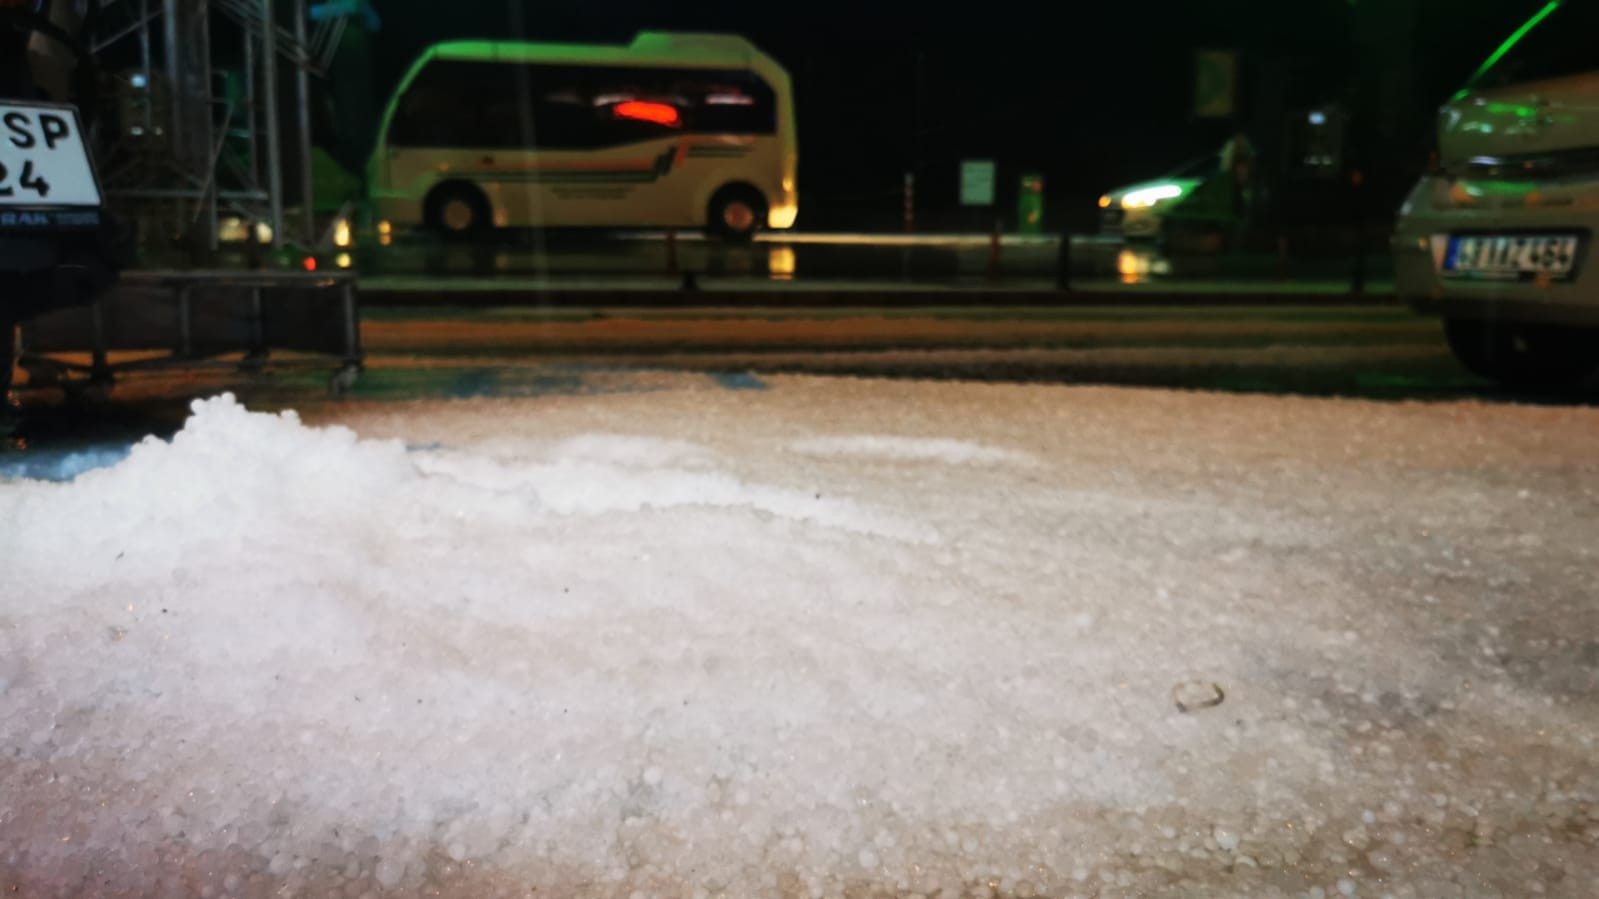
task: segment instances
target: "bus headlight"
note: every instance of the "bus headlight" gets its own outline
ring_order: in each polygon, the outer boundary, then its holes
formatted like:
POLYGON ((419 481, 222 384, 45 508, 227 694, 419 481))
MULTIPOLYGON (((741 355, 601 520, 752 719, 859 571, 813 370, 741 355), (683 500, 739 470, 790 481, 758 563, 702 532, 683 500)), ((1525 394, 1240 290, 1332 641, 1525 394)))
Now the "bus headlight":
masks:
POLYGON ((768 227, 775 230, 783 230, 792 228, 797 218, 797 202, 784 202, 772 206, 768 214, 768 227))

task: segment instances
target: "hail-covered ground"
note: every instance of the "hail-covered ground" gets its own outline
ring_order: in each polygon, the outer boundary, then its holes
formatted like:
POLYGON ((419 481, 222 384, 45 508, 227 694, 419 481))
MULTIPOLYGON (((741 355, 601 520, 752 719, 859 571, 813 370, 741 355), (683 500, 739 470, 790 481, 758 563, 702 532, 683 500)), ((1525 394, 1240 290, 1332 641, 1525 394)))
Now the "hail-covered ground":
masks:
POLYGON ((722 381, 665 375, 579 396, 327 407, 303 421, 217 399, 198 404, 184 431, 68 481, 0 480, 0 894, 33 897, 566 897, 1461 896, 1599 895, 1599 410, 1472 403, 1398 404, 1109 389, 783 378, 722 381))

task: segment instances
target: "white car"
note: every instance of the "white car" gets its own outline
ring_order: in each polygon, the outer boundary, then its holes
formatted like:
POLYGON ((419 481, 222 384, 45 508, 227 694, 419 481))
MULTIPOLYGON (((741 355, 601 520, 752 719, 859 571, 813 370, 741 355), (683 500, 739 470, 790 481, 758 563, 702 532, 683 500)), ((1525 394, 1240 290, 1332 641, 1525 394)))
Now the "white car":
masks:
POLYGON ((1100 197, 1101 232, 1119 235, 1129 239, 1158 239, 1163 235, 1166 218, 1203 184, 1207 176, 1216 173, 1215 158, 1207 158, 1186 166, 1167 177, 1115 189, 1100 197))
POLYGON ((1440 111, 1438 166, 1416 184, 1402 206, 1393 243, 1399 293, 1415 310, 1442 317, 1451 348, 1465 366, 1483 376, 1517 386, 1555 386, 1582 381, 1599 369, 1599 263, 1594 236, 1599 227, 1599 57, 1590 52, 1592 36, 1599 27, 1599 4, 1577 0, 1554 0, 1511 37, 1440 111))
POLYGON ((1102 230, 1131 239, 1155 239, 1162 235, 1165 217, 1200 183, 1197 179, 1162 179, 1121 188, 1102 196, 1099 203, 1102 210, 1102 230))
POLYGON ((1164 240, 1172 236, 1174 222, 1213 230, 1224 230, 1230 227, 1234 217, 1230 208, 1230 184, 1223 184, 1218 156, 1211 155, 1187 164, 1165 177, 1115 189, 1100 197, 1101 232, 1131 240, 1164 240))

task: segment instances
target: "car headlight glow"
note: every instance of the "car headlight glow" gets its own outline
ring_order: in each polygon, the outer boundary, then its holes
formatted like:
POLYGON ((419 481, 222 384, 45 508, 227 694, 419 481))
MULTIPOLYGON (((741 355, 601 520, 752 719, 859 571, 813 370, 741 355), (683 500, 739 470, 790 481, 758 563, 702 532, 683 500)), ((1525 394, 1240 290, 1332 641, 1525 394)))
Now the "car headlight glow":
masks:
POLYGON ((1184 192, 1183 188, 1175 184, 1162 184, 1127 193, 1122 200, 1122 205, 1124 209, 1144 208, 1153 206, 1163 201, 1181 197, 1184 192))

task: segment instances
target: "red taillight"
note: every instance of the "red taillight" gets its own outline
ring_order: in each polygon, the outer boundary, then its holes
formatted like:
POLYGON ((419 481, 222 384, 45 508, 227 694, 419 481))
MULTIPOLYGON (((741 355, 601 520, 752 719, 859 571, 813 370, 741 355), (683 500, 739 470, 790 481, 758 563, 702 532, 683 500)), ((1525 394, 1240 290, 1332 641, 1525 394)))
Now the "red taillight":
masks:
POLYGON ((679 112, 674 106, 664 103, 644 101, 626 101, 615 105, 613 113, 616 118, 646 121, 667 126, 678 126, 680 122, 679 112))
POLYGON ((317 269, 317 262, 315 258, 309 256, 304 258, 303 263, 304 269, 308 272, 315 272, 317 269))

